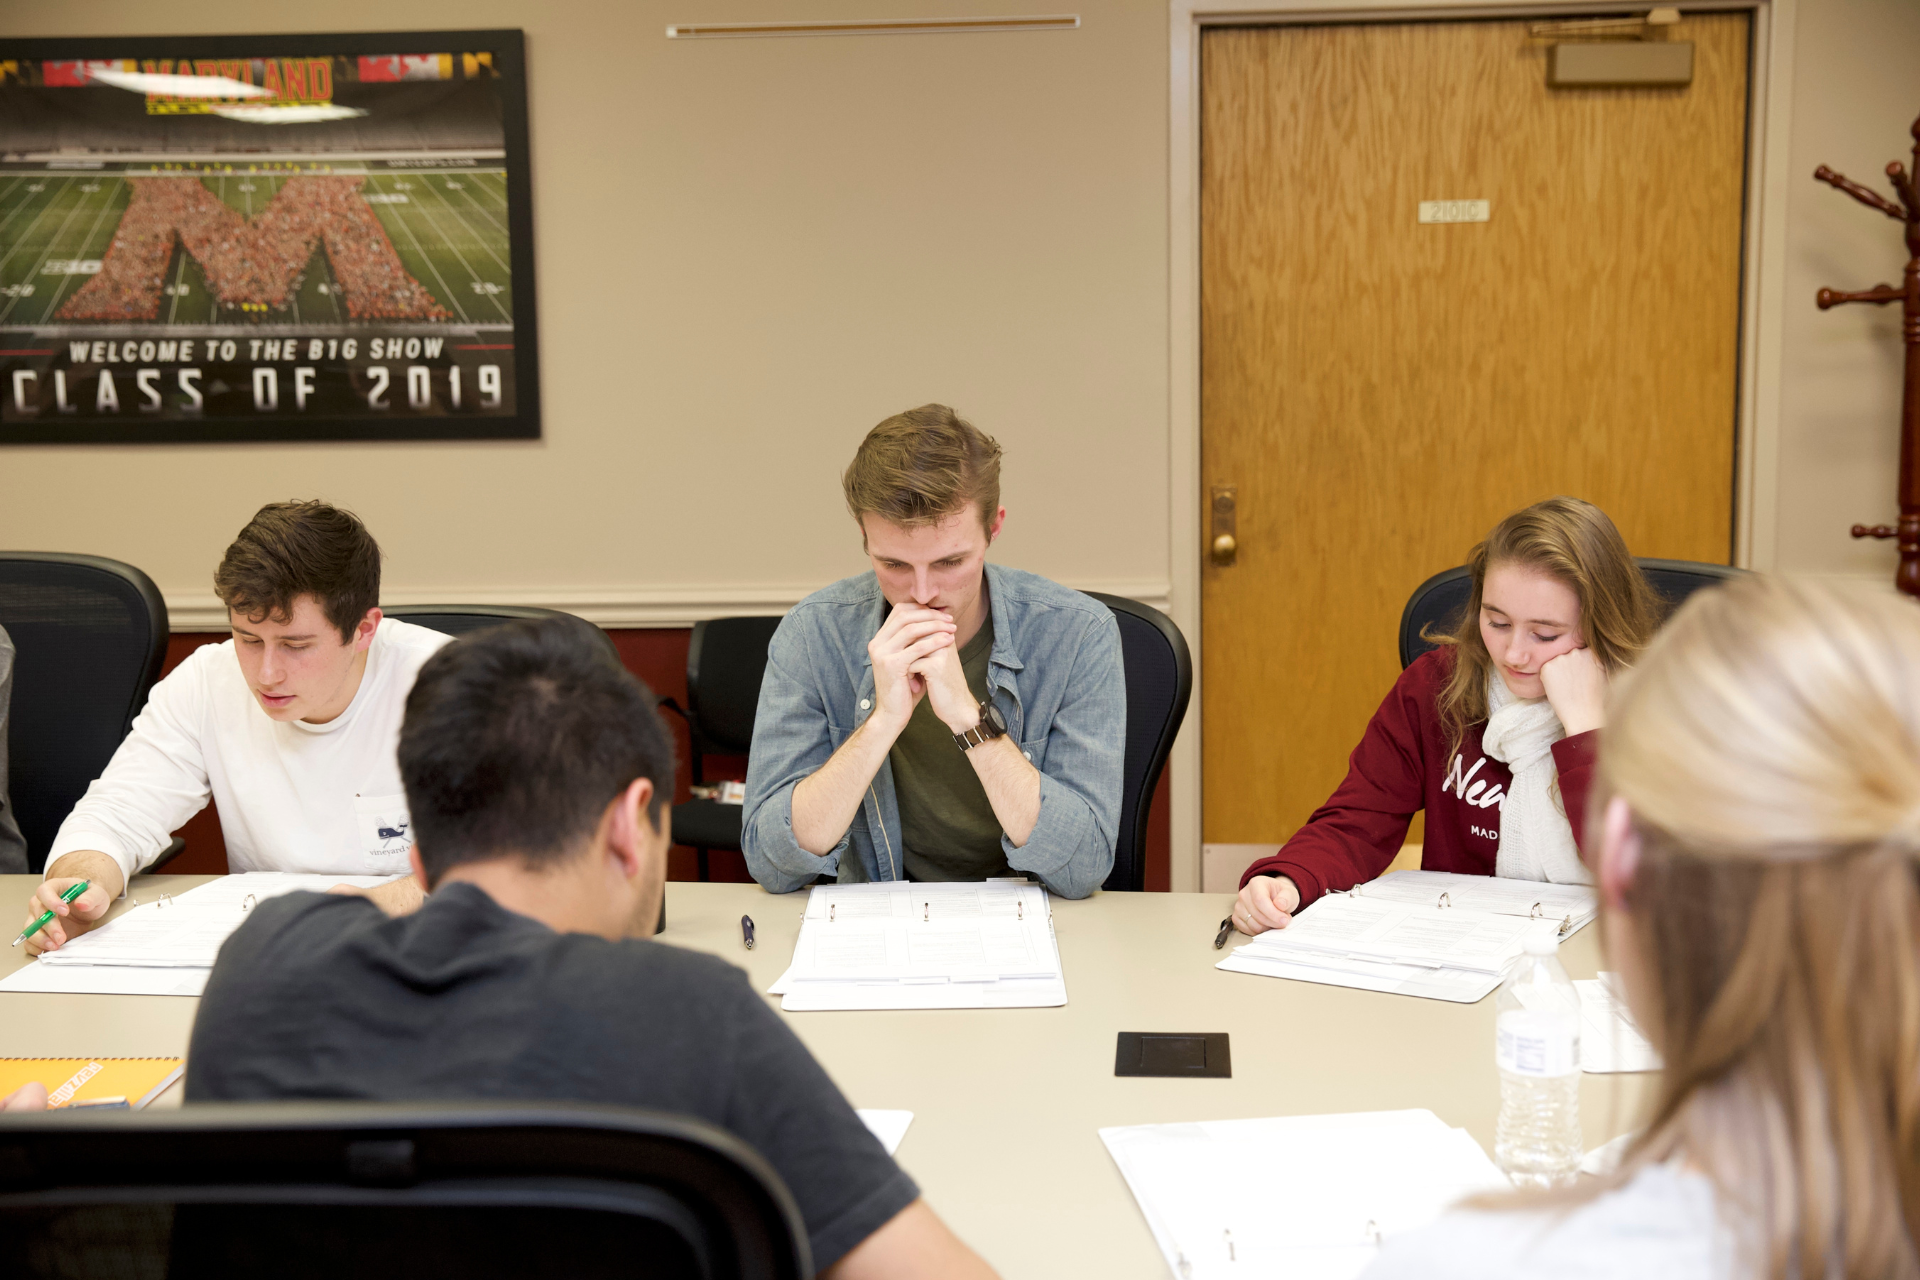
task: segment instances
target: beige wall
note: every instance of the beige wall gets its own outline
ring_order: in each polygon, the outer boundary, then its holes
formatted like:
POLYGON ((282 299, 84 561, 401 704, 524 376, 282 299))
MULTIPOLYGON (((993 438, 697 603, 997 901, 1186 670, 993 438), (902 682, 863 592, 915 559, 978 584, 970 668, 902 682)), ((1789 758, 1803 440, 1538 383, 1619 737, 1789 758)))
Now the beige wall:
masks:
POLYGON ((1910 0, 1799 0, 1796 27, 1787 247, 1778 498, 1774 568, 1801 572, 1862 574, 1889 580, 1898 556, 1890 543, 1852 540, 1850 524, 1891 522, 1898 513, 1895 495, 1903 355, 1899 307, 1849 306, 1822 313, 1813 304, 1819 287, 1855 290, 1883 282, 1899 283, 1907 257, 1899 225, 1811 177, 1822 162, 1890 196, 1882 171, 1889 160, 1911 161, 1909 127, 1920 110, 1920 7, 1910 0))
MULTIPOLYGON (((519 599, 576 608, 606 622, 674 622, 729 609, 774 607, 862 564, 837 498, 836 475, 865 425, 929 398, 957 404, 1007 445, 1009 524, 999 557, 1076 583, 1161 599, 1168 588, 1167 10, 1161 0, 1082 0, 1079 32, 684 42, 664 39, 666 23, 797 16, 791 4, 675 0, 593 0, 540 4, 484 0, 339 0, 323 9, 217 0, 97 1, 80 7, 14 7, 3 21, 11 35, 521 26, 527 29, 546 437, 534 443, 23 448, 0 451, 0 545, 87 550, 145 566, 191 625, 206 623, 210 563, 255 505, 289 495, 324 495, 360 510, 389 549, 388 599, 519 599)), ((1802 571, 1885 574, 1892 548, 1848 539, 1850 522, 1891 518, 1901 355, 1894 309, 1814 310, 1813 289, 1896 279, 1903 257, 1894 224, 1810 180, 1821 161, 1874 182, 1920 108, 1920 6, 1908 0, 1798 0, 1792 7, 1792 114, 1777 469, 1760 475, 1774 523, 1755 540, 1755 562, 1802 571)), ((807 16, 997 13, 1004 5, 876 0, 862 7, 816 6, 807 16)))
MULTIPOLYGON (((791 4, 666 0, 337 0, 322 7, 215 0, 92 0, 83 6, 7 6, 6 35, 523 27, 527 33, 545 437, 541 442, 26 448, 0 451, 0 545, 106 553, 147 568, 175 606, 213 603, 207 583, 220 550, 262 501, 319 494, 357 509, 388 550, 387 600, 515 599, 577 608, 603 622, 682 621, 705 612, 779 605, 865 564, 838 495, 838 475, 865 429, 889 413, 934 399, 955 405, 1005 445, 1008 524, 998 558, 1080 585, 1163 597, 1167 587, 1165 8, 1145 0, 1076 0, 1085 27, 1067 32, 686 42, 665 39, 667 23, 797 16, 791 4)), ((818 8, 822 16, 968 12, 967 3, 880 1, 818 8)))

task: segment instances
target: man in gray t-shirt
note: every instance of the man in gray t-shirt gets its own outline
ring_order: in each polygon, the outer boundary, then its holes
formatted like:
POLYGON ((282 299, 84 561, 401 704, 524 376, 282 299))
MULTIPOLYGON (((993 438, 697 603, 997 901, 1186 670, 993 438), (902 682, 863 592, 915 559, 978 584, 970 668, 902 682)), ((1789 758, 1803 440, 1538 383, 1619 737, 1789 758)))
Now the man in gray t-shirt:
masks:
POLYGON ((10 799, 8 786, 9 770, 8 743, 11 695, 15 649, 4 628, 0 628, 0 874, 20 874, 28 871, 25 841, 18 827, 10 799))
POLYGON ((805 1221, 814 1265, 830 1280, 988 1280, 994 1273, 944 1226, 797 1038, 731 964, 649 939, 663 890, 674 753, 651 694, 576 627, 545 621, 511 623, 446 645, 423 665, 410 692, 397 757, 414 830, 412 869, 428 897, 419 911, 389 919, 368 897, 296 893, 264 902, 223 946, 198 1010, 188 1058, 186 1100, 352 1099, 564 1099, 652 1108, 696 1116, 726 1128, 758 1150, 787 1183, 805 1221))

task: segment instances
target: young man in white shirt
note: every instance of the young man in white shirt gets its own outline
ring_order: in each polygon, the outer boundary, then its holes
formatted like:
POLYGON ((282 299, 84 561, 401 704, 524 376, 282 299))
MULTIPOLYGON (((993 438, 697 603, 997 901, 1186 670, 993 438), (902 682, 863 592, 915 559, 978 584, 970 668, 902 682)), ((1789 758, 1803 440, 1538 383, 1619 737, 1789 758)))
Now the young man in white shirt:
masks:
MULTIPOLYGON (((126 739, 62 826, 50 851, 45 879, 28 904, 29 921, 50 908, 58 917, 25 944, 35 953, 57 948, 98 922, 131 877, 166 848, 172 832, 212 800, 217 804, 231 870, 358 875, 403 874, 409 870, 410 824, 395 753, 405 702, 419 668, 450 637, 383 616, 379 608, 380 550, 354 515, 317 501, 270 504, 260 510, 229 547, 215 575, 215 589, 228 608, 233 640, 200 648, 156 686, 126 739), (74 903, 60 902, 60 894, 82 878, 91 885, 74 903)), ((391 914, 418 907, 421 892, 410 878, 366 891, 391 914)))

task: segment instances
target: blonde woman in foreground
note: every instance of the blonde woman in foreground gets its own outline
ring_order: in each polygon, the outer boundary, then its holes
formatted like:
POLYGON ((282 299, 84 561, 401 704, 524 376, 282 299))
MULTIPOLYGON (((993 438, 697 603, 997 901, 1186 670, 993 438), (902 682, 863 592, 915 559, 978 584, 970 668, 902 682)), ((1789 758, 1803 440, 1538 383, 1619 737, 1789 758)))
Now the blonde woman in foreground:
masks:
POLYGON ((1489 1200, 1389 1242, 1365 1277, 1758 1277, 1809 1280, 1920 1277, 1920 892, 1920 613, 1910 601, 1860 588, 1754 577, 1693 596, 1613 693, 1590 813, 1605 945, 1636 1018, 1666 1060, 1647 1124, 1615 1174, 1566 1193, 1489 1200))

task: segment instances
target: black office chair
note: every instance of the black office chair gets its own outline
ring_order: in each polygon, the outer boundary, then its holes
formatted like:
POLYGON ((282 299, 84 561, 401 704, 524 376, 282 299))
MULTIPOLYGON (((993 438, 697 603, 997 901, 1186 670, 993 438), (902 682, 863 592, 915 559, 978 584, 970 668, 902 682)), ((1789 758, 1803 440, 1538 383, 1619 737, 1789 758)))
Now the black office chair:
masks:
POLYGON ((501 605, 401 605, 382 608, 383 615, 458 637, 467 633, 516 620, 564 619, 592 634, 617 664, 622 663, 617 647, 604 630, 571 614, 541 607, 501 605))
POLYGON ((272 1275, 280 1280, 335 1280, 352 1274, 517 1279, 563 1273, 584 1280, 638 1276, 692 1280, 801 1280, 812 1272, 805 1226, 786 1187, 759 1154, 725 1131, 693 1118, 627 1108, 549 1103, 331 1103, 203 1104, 168 1111, 8 1113, 0 1117, 0 1247, 8 1275, 83 1280, 144 1276, 183 1278, 272 1275))
MULTIPOLYGON (((15 645, 7 785, 33 873, 42 871, 60 825, 92 781, 100 775, 146 701, 163 665, 169 633, 167 609, 153 581, 138 568, 102 557, 48 552, 0 552, 0 621, 15 645)), ((177 840, 167 856, 184 846, 177 840)))
POLYGON ((1192 689, 1192 663, 1189 648, 1177 626, 1161 612, 1131 599, 1097 593, 1087 593, 1112 609, 1119 627, 1126 684, 1127 711, 1122 800, 1113 868, 1103 886, 1104 890, 1144 890, 1146 835, 1154 792, 1187 709, 1192 689))
MULTIPOLYGON (((1437 645, 1420 637, 1429 626, 1441 633, 1454 626, 1471 597, 1470 572, 1464 567, 1456 567, 1431 576, 1414 591, 1403 610, 1399 631, 1399 654, 1404 668, 1437 645)), ((1666 602, 1669 613, 1695 591, 1746 574, 1746 570, 1711 563, 1641 557, 1636 559, 1653 588, 1666 602)))
MULTIPOLYGON (((672 698, 662 699, 661 707, 683 718, 689 729, 691 781, 705 787, 705 757, 710 754, 745 755, 750 752, 757 704, 770 641, 782 618, 775 616, 751 616, 700 621, 692 630, 687 667, 688 706, 683 709, 672 698)), ((672 810, 672 842, 695 848, 700 881, 710 878, 709 852, 714 849, 741 851, 743 806, 694 798, 672 810)))

